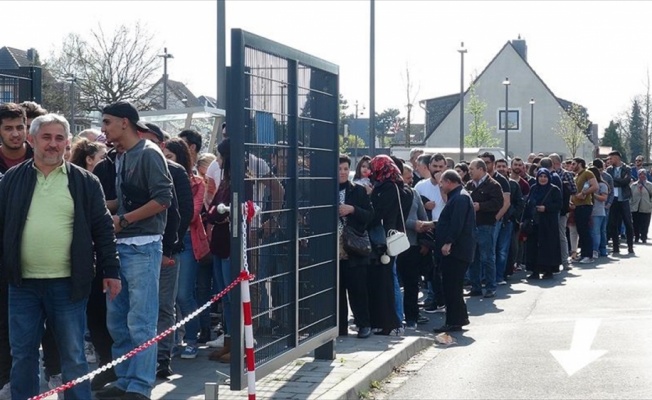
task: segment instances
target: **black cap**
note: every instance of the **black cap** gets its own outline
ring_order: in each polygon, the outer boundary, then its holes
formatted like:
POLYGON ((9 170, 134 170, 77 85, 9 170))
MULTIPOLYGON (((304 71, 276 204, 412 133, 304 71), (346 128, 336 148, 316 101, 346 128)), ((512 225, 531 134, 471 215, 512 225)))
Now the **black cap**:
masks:
POLYGON ((112 104, 108 105, 103 108, 102 113, 114 116, 120 118, 126 118, 133 123, 137 130, 143 132, 148 132, 149 130, 147 126, 142 122, 140 120, 138 111, 134 105, 127 101, 119 101, 112 104))
POLYGON ((165 140, 165 136, 163 132, 160 127, 159 128, 156 124, 150 123, 145 123, 145 126, 148 128, 147 131, 155 135, 159 141, 164 142, 165 140))

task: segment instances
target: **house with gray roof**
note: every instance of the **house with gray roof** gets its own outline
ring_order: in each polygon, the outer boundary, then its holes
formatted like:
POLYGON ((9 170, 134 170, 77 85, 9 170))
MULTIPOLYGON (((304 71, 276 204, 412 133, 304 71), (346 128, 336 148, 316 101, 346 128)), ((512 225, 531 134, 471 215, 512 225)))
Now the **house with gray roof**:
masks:
MULTIPOLYGON (((525 156, 529 155, 532 138, 534 151, 547 153, 556 152, 563 156, 569 155, 569 150, 563 140, 555 132, 559 124, 561 113, 567 113, 573 102, 557 97, 527 61, 527 44, 520 36, 518 40, 508 41, 473 82, 476 94, 487 106, 483 115, 494 136, 499 142, 498 146, 504 148, 505 142, 504 124, 506 92, 504 83, 506 76, 509 80, 508 96, 508 125, 509 145, 508 149, 510 157, 517 156, 525 156), (533 108, 530 103, 532 98, 535 103, 533 108)), ((460 135, 460 92, 453 94, 422 100, 420 104, 425 105, 426 113, 424 147, 459 147, 460 135)), ((578 152, 578 156, 590 157, 597 143, 597 127, 591 124, 585 133, 588 138, 578 152)), ((471 95, 468 88, 464 94, 465 109, 464 124, 466 137, 472 119, 467 107, 471 95)), ((580 106, 583 113, 588 116, 587 108, 580 106)))
POLYGON ((38 52, 34 49, 22 50, 5 46, 0 49, 0 102, 14 102, 19 103, 25 101, 31 101, 42 102, 42 73, 38 59, 38 52))
MULTIPOLYGON (((197 97, 181 82, 168 79, 167 84, 167 109, 172 110, 193 107, 199 107, 203 105, 197 97)), ((164 110, 163 102, 164 103, 163 95, 164 91, 164 79, 162 77, 143 95, 139 102, 140 108, 144 110, 164 110)))

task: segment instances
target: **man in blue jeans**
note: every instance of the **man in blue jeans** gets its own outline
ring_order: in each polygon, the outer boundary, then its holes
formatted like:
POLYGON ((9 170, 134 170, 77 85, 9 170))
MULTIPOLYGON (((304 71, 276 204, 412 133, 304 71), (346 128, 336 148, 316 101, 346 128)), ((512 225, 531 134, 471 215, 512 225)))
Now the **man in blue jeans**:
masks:
POLYGON ((496 282, 496 271, 495 242, 494 238, 497 214, 503 205, 503 192, 499 183, 489 176, 485 162, 481 159, 475 159, 470 163, 469 172, 472 180, 467 185, 467 190, 471 190, 471 196, 476 214, 476 246, 474 259, 469 269, 469 276, 471 281, 472 289, 467 295, 474 296, 482 296, 482 276, 486 279, 484 298, 495 298, 496 282))
MULTIPOLYGON (((157 145, 148 140, 140 138, 138 132, 150 131, 139 119, 138 110, 128 102, 121 101, 107 106, 102 111, 102 130, 108 141, 113 143, 119 152, 116 162, 116 203, 109 206, 118 212, 113 217, 117 241, 117 247, 122 267, 121 276, 125 288, 115 300, 107 305, 107 325, 114 342, 112 350, 114 359, 122 356, 155 336, 157 332, 159 278, 162 259, 162 239, 166 225, 167 209, 172 201, 172 180, 163 153, 157 145)), ((155 379, 157 352, 156 346, 152 346, 118 365, 114 369, 118 378, 115 384, 97 393, 98 399, 149 399, 155 379)))
MULTIPOLYGON (((59 350, 63 382, 68 382, 89 373, 84 351, 84 335, 86 328, 86 306, 95 272, 103 276, 103 288, 112 301, 121 290, 118 261, 111 217, 107 209, 100 183, 92 174, 63 160, 70 130, 69 123, 60 115, 48 114, 32 120, 30 133, 34 147, 34 158, 8 171, 0 183, 0 249, 3 269, 0 273, 7 276, 9 284, 9 337, 13 357, 11 373, 11 395, 13 400, 22 400, 38 395, 40 387, 39 374, 39 348, 46 318, 52 330, 59 350)), ((65 391, 65 399, 89 399, 91 395, 90 382, 85 381, 65 391)))

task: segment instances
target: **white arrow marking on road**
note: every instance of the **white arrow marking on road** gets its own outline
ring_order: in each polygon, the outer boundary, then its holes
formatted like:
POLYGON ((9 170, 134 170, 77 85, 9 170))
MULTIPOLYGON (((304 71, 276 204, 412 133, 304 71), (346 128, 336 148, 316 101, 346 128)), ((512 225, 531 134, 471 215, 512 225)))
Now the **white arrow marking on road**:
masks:
POLYGON ((601 319, 579 319, 576 323, 570 350, 551 350, 551 353, 567 373, 569 377, 607 353, 607 350, 591 350, 591 346, 601 322, 601 319))

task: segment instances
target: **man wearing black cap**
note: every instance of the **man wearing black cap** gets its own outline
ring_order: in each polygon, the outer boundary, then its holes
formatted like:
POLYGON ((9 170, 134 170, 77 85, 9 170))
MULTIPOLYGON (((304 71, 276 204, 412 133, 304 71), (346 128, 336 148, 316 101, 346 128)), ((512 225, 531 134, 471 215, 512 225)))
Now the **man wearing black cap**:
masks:
MULTIPOLYGON (((155 336, 157 331, 159 277, 162 258, 162 240, 165 230, 167 211, 172 201, 173 184, 165 159, 159 147, 147 140, 141 139, 138 132, 146 132, 150 129, 139 120, 138 110, 128 102, 121 101, 107 106, 102 111, 102 131, 120 153, 116 159, 116 182, 117 212, 113 219, 117 240, 117 246, 122 267, 121 276, 125 289, 112 302, 107 303, 107 325, 114 342, 112 350, 115 359, 133 350, 134 346, 145 342, 155 336)), ((114 367, 118 379, 114 385, 96 394, 99 399, 115 398, 144 399, 149 398, 155 380, 156 362, 156 347, 151 347, 114 367)))
MULTIPOLYGON (((180 263, 180 254, 183 249, 183 238, 190 224, 194 209, 190 180, 185 168, 171 160, 166 159, 174 187, 172 205, 168 211, 165 232, 163 236, 163 258, 159 281, 159 300, 158 333, 163 331, 175 323, 175 308, 177 293, 177 285, 180 263)), ((170 366, 172 349, 174 344, 174 336, 170 335, 158 343, 156 376, 160 378, 166 378, 173 374, 170 366)), ((146 139, 159 146, 163 151, 165 138, 164 132, 156 125, 152 123, 146 123, 149 131, 140 133, 141 138, 146 139)))

